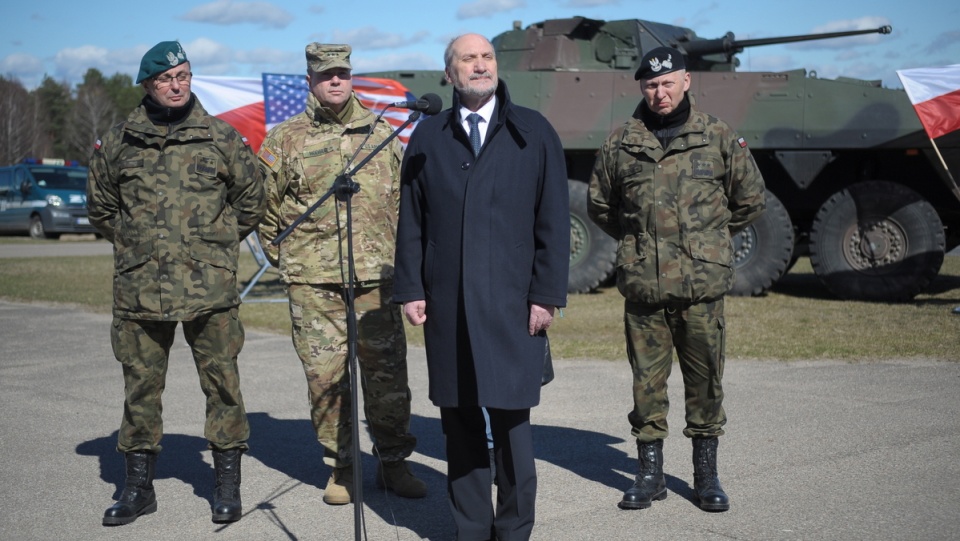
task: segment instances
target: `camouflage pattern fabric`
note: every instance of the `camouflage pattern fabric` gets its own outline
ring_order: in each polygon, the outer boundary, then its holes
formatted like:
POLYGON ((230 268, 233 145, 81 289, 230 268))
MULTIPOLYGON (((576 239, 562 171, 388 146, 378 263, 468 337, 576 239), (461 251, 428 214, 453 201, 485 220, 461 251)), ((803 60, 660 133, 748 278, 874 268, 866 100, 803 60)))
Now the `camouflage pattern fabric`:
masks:
POLYGON ((101 138, 91 158, 87 195, 90 222, 115 246, 114 315, 121 318, 166 321, 189 320, 207 312, 240 304, 236 275, 240 241, 255 228, 263 212, 264 192, 254 154, 234 128, 207 113, 195 96, 192 110, 182 122, 172 125, 155 125, 148 119, 143 104, 101 138))
POLYGON ((734 277, 731 233, 737 233, 762 214, 764 207, 764 186, 762 177, 743 139, 738 137, 726 123, 714 117, 692 109, 688 120, 665 150, 639 119, 633 118, 609 136, 600 149, 590 182, 588 212, 599 227, 618 240, 617 267, 617 286, 627 300, 649 305, 671 302, 701 302, 719 298, 732 288, 734 277))
MULTIPOLYGON (((277 247, 270 243, 326 193, 356 151, 361 150, 350 166, 355 166, 390 135, 392 130, 384 120, 374 124, 376 117, 353 96, 349 105, 350 116, 343 122, 310 93, 306 110, 271 129, 261 147, 259 158, 267 186, 267 212, 258 230, 268 260, 278 266, 284 283, 344 283, 347 278, 346 204, 330 197, 277 247)), ((399 170, 402 153, 399 143, 394 139, 353 176, 362 189, 351 198, 356 279, 360 281, 392 279, 399 190, 399 170)))
POLYGON ((688 119, 665 149, 639 118, 633 118, 609 136, 598 153, 590 183, 588 202, 589 216, 606 232, 618 240, 617 285, 626 300, 624 319, 628 358, 633 370, 634 408, 628 416, 634 437, 645 443, 667 437, 667 382, 672 366, 672 351, 676 350, 685 385, 687 438, 719 436, 726 421, 721 384, 724 360, 723 297, 734 284, 732 236, 761 215, 764 209, 764 182, 744 139, 738 137, 725 122, 692 108, 688 119))
MULTIPOLYGON (((175 337, 177 322, 164 322, 115 318, 111 328, 111 341, 114 353, 123 368, 125 387, 124 411, 118 438, 118 450, 122 452, 145 451, 160 453, 163 431, 161 394, 164 388, 170 350, 175 337)), ((204 434, 212 450, 248 449, 249 428, 239 384, 237 357, 243 346, 244 330, 238 316, 238 307, 215 311, 182 323, 185 337, 192 350, 202 389, 206 398, 206 420, 204 434)))
MULTIPOLYGON (((352 463, 350 384, 346 365, 347 345, 346 314, 342 288, 337 285, 315 286, 292 283, 288 289, 293 341, 307 379, 311 418, 318 439, 324 449, 324 462, 331 467, 342 467, 352 463)), ((392 282, 380 284, 362 284, 355 291, 355 304, 358 328, 357 360, 360 370, 359 379, 364 399, 364 411, 375 445, 375 450, 385 463, 407 458, 415 448, 416 440, 409 432, 411 396, 408 385, 406 362, 406 342, 400 306, 390 302, 392 282)))
MULTIPOLYGON (((280 269, 281 279, 288 285, 293 341, 307 378, 312 421, 329 466, 344 466, 351 462, 349 379, 346 375, 346 315, 342 291, 348 278, 345 204, 331 197, 277 246, 269 243, 327 192, 339 174, 361 162, 393 132, 386 122, 373 123, 377 118, 353 95, 339 117, 310 93, 305 111, 270 129, 258 155, 267 187, 267 211, 258 231, 268 259, 280 269)), ((400 145, 395 138, 352 177, 362 188, 351 199, 356 283, 355 306, 358 323, 358 357, 365 412, 377 450, 385 462, 407 458, 417 442, 408 432, 410 417, 410 393, 407 380, 405 335, 399 306, 391 304, 394 251, 399 194, 400 145)))
POLYGON ((725 324, 723 316, 723 298, 718 301, 673 307, 652 307, 626 301, 624 319, 628 358, 633 374, 634 409, 628 414, 632 435, 642 442, 647 443, 668 437, 668 406, 667 383, 673 364, 673 348, 677 351, 685 389, 686 426, 682 433, 688 437, 714 437, 722 435, 726 417, 722 404, 724 395, 721 382, 724 368, 725 324))

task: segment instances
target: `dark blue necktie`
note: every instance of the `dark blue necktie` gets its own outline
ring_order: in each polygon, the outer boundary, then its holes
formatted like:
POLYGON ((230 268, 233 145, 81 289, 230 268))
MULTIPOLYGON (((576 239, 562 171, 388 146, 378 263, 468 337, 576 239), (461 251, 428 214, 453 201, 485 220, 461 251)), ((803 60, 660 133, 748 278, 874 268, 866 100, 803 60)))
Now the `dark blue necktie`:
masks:
POLYGON ((480 153, 481 141, 478 125, 482 117, 476 113, 472 113, 465 117, 470 126, 469 137, 475 157, 480 153))

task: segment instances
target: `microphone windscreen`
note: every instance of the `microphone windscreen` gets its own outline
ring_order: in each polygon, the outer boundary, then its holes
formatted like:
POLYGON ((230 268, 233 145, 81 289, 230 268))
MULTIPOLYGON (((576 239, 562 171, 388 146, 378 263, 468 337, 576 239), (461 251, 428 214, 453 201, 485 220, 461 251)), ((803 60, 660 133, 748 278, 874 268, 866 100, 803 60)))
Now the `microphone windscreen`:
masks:
POLYGON ((428 103, 428 108, 424 112, 428 115, 434 115, 440 112, 443 108, 443 104, 442 100, 438 95, 431 93, 427 93, 422 96, 422 99, 428 103))

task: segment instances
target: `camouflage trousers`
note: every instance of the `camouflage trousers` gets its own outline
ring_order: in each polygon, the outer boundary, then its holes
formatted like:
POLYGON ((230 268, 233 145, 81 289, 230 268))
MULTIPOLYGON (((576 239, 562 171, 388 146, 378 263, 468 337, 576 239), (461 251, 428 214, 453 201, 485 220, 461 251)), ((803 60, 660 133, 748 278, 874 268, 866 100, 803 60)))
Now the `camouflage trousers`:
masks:
POLYGON ((204 434, 213 450, 248 449, 249 427, 240 389, 237 358, 244 342, 244 331, 238 315, 238 307, 208 313, 188 321, 157 321, 114 318, 111 330, 111 341, 114 354, 123 367, 125 387, 125 401, 117 447, 120 452, 144 451, 159 452, 163 429, 161 396, 164 389, 170 351, 178 323, 182 324, 184 336, 191 349, 203 392, 206 397, 206 418, 204 434))
MULTIPOLYGON (((312 422, 318 439, 324 450, 324 462, 329 466, 342 467, 352 463, 352 436, 350 380, 347 370, 347 341, 346 310, 343 288, 339 285, 289 284, 288 290, 293 342, 306 376, 312 422)), ((411 394, 408 385, 406 358, 406 342, 400 305, 391 304, 392 282, 371 286, 363 284, 355 289, 355 310, 357 321, 357 358, 365 416, 379 457, 386 462, 402 460, 412 454, 417 439, 409 433, 411 394)))
POLYGON ((642 305, 626 301, 624 319, 628 359, 632 368, 634 407, 628 416, 633 436, 645 443, 666 438, 668 434, 667 418, 669 406, 667 383, 673 365, 673 350, 676 350, 685 390, 686 424, 683 434, 688 438, 722 436, 726 417, 722 404, 723 398, 722 379, 724 363, 725 329, 723 314, 723 299, 713 302, 671 307, 642 305))

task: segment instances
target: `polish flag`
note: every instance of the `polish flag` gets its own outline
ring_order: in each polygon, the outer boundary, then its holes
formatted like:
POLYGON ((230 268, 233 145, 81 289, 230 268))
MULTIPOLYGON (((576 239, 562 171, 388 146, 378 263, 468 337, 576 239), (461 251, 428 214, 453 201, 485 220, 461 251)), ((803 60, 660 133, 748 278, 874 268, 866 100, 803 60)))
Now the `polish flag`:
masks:
POLYGON ((930 138, 934 139, 960 129, 960 63, 943 67, 897 70, 898 75, 922 125, 930 138))
POLYGON ((245 137, 253 150, 257 153, 266 133, 262 79, 258 78, 198 76, 192 78, 191 89, 208 113, 229 123, 245 137))
MULTIPOLYGON (((304 75, 265 74, 260 78, 205 76, 193 76, 191 85, 192 90, 209 113, 231 124, 247 139, 254 152, 258 151, 269 128, 304 110, 309 91, 304 75)), ((416 97, 395 80, 353 76, 353 89, 361 103, 377 115, 386 110, 383 117, 395 130, 408 118, 410 111, 388 107, 394 102, 412 100, 416 97)), ((397 138, 404 146, 417 123, 411 123, 397 138)))

